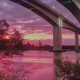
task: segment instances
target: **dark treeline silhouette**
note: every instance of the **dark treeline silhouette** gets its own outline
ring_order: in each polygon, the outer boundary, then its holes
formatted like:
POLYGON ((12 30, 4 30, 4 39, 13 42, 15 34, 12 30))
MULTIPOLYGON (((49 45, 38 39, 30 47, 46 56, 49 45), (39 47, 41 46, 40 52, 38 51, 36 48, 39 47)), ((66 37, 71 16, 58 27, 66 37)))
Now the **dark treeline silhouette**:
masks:
POLYGON ((73 45, 64 45, 63 44, 62 49, 67 50, 75 50, 75 46, 73 45))
POLYGON ((43 51, 48 50, 52 50, 54 48, 52 46, 48 45, 38 45, 30 44, 29 42, 25 44, 24 45, 24 49, 27 50, 45 50, 43 51))
POLYGON ((7 55, 12 54, 18 54, 23 51, 23 40, 20 33, 18 33, 20 32, 15 29, 13 30, 13 34, 11 34, 7 31, 9 31, 9 25, 6 21, 5 19, 1 20, 0 21, 0 53, 3 53, 7 55))
MULTIPOLYGON (((51 50, 52 51, 54 47, 50 45, 45 44, 44 46, 40 40, 37 44, 38 45, 32 44, 29 43, 29 42, 25 44, 24 45, 24 49, 27 50, 43 50, 46 51, 44 50, 50 51, 51 50)), ((75 46, 73 45, 63 45, 62 48, 64 50, 68 50, 70 51, 73 50, 71 51, 75 50, 75 46)), ((80 47, 79 46, 79 48, 80 48, 80 47)))

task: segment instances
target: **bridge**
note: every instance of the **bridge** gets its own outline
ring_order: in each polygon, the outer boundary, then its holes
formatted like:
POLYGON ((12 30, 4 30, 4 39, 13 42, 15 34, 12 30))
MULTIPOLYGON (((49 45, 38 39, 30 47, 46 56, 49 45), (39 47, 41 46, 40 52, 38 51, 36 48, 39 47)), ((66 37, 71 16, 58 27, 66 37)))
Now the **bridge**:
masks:
POLYGON ((73 0, 73 1, 80 10, 80 0, 73 0))
POLYGON ((76 18, 80 23, 80 0, 56 0, 60 3, 70 11, 76 18))
POLYGON ((67 19, 65 19, 67 18, 63 16, 56 11, 54 10, 50 7, 38 0, 9 0, 16 3, 22 6, 24 6, 24 7, 29 9, 37 14, 43 18, 50 23, 53 27, 53 41, 54 49, 53 47, 54 51, 61 51, 62 49, 62 36, 61 29, 63 28, 68 29, 74 32, 75 34, 75 50, 78 50, 79 43, 78 38, 78 34, 80 34, 80 28, 78 26, 71 22, 67 19))

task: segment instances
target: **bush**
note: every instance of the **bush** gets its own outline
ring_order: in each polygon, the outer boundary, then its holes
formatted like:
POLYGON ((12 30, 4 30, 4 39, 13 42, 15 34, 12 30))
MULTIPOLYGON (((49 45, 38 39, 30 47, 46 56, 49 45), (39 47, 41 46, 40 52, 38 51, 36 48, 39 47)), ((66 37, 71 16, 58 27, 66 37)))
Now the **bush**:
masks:
POLYGON ((54 72, 56 72, 56 76, 58 77, 62 77, 63 79, 64 80, 80 80, 80 62, 77 60, 76 62, 72 62, 68 60, 63 60, 61 58, 55 59, 56 70, 58 70, 54 72))

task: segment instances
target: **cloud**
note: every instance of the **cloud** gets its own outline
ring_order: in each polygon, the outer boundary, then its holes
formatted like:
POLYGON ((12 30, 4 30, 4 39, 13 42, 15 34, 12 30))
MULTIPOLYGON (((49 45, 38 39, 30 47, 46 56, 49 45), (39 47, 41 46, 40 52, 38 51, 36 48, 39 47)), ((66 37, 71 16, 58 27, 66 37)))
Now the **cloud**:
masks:
POLYGON ((52 39, 52 35, 47 34, 43 33, 32 33, 34 34, 30 34, 24 35, 24 39, 33 40, 51 40, 52 39))
POLYGON ((65 39, 74 39, 74 34, 63 34, 62 38, 65 39))
POLYGON ((8 7, 6 8, 9 10, 13 8, 15 7, 13 6, 8 3, 4 1, 4 2, 1 3, 1 6, 4 8, 8 7))
POLYGON ((27 21, 15 21, 18 23, 22 23, 24 24, 27 23, 25 24, 32 23, 34 22, 34 20, 29 20, 27 21))
POLYGON ((45 31, 41 29, 39 30, 35 30, 34 33, 40 33, 45 31))

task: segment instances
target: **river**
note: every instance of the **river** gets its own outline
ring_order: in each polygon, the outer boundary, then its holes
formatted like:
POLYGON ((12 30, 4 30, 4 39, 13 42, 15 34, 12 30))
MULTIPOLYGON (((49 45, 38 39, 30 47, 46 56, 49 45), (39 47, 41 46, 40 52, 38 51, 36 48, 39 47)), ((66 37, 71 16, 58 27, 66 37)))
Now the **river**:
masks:
POLYGON ((68 59, 72 61, 75 61, 76 59, 80 59, 80 54, 72 51, 68 52, 59 53, 55 53, 46 51, 25 51, 22 56, 17 55, 19 56, 14 55, 16 56, 1 59, 1 61, 0 61, 2 64, 1 66, 0 64, 0 69, 2 70, 6 70, 5 71, 10 74, 9 75, 13 74, 11 75, 15 74, 13 78, 14 78, 14 77, 16 78, 14 80, 56 80, 54 79, 55 77, 54 68, 55 70, 54 60, 55 58, 60 57, 64 59, 68 59), (15 77, 16 75, 17 75, 17 77, 15 77), (24 76, 24 79, 23 78, 24 76))

